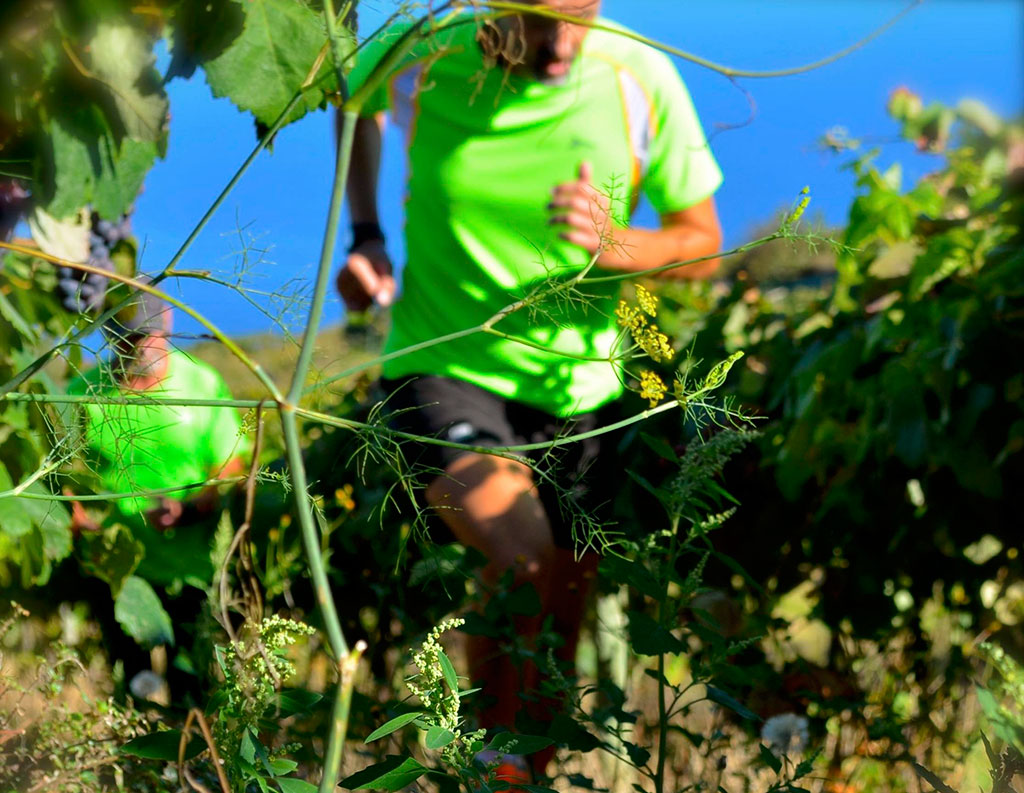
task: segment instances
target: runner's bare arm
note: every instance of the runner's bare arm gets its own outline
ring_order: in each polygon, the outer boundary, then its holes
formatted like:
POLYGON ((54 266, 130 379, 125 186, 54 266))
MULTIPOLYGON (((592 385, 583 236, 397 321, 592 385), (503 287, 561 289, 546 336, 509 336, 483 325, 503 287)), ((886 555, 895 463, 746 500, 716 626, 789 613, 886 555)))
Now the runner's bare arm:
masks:
MULTIPOLYGON (((347 196, 352 223, 378 223, 377 191, 381 157, 384 113, 372 117, 364 117, 357 120, 347 187, 347 196)), ((342 117, 338 115, 339 132, 342 117)))
MULTIPOLYGON (((366 311, 375 301, 382 306, 390 305, 395 291, 392 264, 381 239, 368 239, 355 246, 349 254, 337 278, 337 287, 348 311, 366 311)), ((347 189, 347 194, 353 226, 360 224, 378 225, 377 190, 381 156, 384 113, 371 117, 357 119, 347 189)))
MULTIPOLYGON (((603 269, 639 273, 666 265, 712 255, 721 249, 722 235, 713 198, 709 197, 688 208, 661 215, 661 227, 655 230, 620 228, 614 224, 609 213, 609 200, 591 185, 592 173, 589 163, 582 163, 577 180, 556 186, 549 208, 553 213, 550 223, 567 226, 561 238, 580 246, 592 254, 604 248, 596 263, 603 269)), ((706 279, 715 272, 719 263, 718 258, 658 273, 658 277, 682 279, 706 279)))

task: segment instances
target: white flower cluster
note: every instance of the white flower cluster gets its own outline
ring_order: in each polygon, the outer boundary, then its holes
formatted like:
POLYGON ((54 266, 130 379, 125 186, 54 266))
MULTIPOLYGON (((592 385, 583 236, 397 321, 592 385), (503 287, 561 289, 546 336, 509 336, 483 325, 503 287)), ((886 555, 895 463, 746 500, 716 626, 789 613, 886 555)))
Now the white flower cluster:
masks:
POLYGON ((446 684, 444 664, 450 664, 438 640, 445 631, 457 628, 465 623, 464 619, 454 618, 443 622, 430 632, 418 651, 413 654, 413 662, 420 672, 408 680, 407 684, 411 692, 418 697, 427 712, 425 719, 434 725, 450 731, 454 739, 441 749, 442 758, 450 765, 461 768, 472 762, 472 744, 482 741, 486 731, 480 730, 464 734, 461 730, 460 699, 458 688, 446 684))

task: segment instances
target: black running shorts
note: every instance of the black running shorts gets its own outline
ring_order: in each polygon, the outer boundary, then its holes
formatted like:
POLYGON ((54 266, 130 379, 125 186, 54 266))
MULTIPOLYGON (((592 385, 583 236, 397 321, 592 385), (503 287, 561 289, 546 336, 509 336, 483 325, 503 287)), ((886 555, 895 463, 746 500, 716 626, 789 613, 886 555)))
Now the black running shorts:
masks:
MULTIPOLYGON (((590 431, 610 421, 604 410, 582 414, 569 418, 558 418, 532 407, 507 399, 467 382, 447 377, 422 375, 393 380, 381 379, 380 384, 386 395, 386 409, 390 414, 389 425, 394 429, 462 444, 486 447, 501 447, 539 443, 549 444, 553 439, 590 431)), ((587 520, 600 520, 610 492, 603 486, 602 473, 607 467, 600 464, 602 448, 612 448, 617 438, 614 432, 559 446, 517 453, 529 458, 552 482, 536 476, 538 490, 554 531, 556 546, 568 548, 574 547, 574 534, 586 533, 587 520)), ((430 444, 418 444, 416 451, 409 454, 410 461, 442 472, 467 450, 430 444)))

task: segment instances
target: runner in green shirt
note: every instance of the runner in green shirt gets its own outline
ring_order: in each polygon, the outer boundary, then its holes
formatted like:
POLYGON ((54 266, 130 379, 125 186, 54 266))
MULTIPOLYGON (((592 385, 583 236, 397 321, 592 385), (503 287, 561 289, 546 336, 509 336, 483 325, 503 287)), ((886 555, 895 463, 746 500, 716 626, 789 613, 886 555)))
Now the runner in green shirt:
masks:
MULTIPOLYGON (((577 274, 596 256, 597 273, 634 273, 718 252, 721 234, 712 197, 722 179, 681 78, 666 55, 619 34, 622 29, 599 17, 600 0, 538 0, 538 6, 577 18, 578 23, 534 14, 511 15, 482 26, 469 15, 410 52, 364 106, 357 127, 348 191, 354 241, 337 283, 349 311, 394 303, 385 351, 391 353, 480 324, 545 282, 577 274), (378 223, 376 194, 384 111, 406 131, 409 172, 405 206, 407 258, 399 297, 378 223), (661 217, 658 229, 631 229, 628 222, 642 194, 661 217)), ((478 333, 392 358, 382 368, 390 405, 401 410, 395 423, 416 433, 481 446, 521 443, 596 426, 595 412, 621 394, 620 375, 609 361, 617 335, 614 286, 595 284, 582 288, 591 299, 512 313, 494 325, 503 337, 478 333)), ((596 563, 592 554, 574 563, 571 536, 560 519, 560 506, 575 493, 535 486, 529 467, 486 455, 427 446, 421 461, 445 472, 426 488, 426 498, 462 543, 479 549, 490 559, 483 578, 491 586, 510 568, 518 581, 532 583, 565 642, 561 655, 572 659, 585 593, 596 563)), ((483 717, 488 724, 512 726, 524 690, 536 689, 536 669, 519 678, 495 643, 480 639, 471 646, 472 671, 497 702, 483 717)), ((360 86, 408 26, 398 25, 364 50, 352 75, 353 88, 360 86)), ((596 443, 580 444, 568 473, 584 472, 600 451, 596 443)), ((663 272, 664 277, 701 278, 713 273, 716 260, 663 272)), ((521 626, 527 636, 538 629, 541 617, 521 626)), ((540 772, 549 754, 534 765, 540 772)))
MULTIPOLYGON (((138 396, 140 404, 85 404, 85 455, 107 491, 114 493, 158 491, 240 473, 249 442, 240 433, 241 421, 234 407, 144 405, 145 398, 231 399, 231 393, 217 370, 181 351, 169 348, 170 308, 146 295, 138 315, 116 334, 109 334, 116 352, 111 362, 94 367, 68 385, 69 394, 102 397, 138 396)), ((214 487, 198 493, 194 488, 156 495, 113 499, 114 519, 129 526, 147 551, 136 573, 156 584, 170 585, 179 580, 205 589, 212 577, 209 528, 201 518, 212 513, 220 496, 214 487)), ((73 512, 79 525, 90 522, 79 505, 73 512)))

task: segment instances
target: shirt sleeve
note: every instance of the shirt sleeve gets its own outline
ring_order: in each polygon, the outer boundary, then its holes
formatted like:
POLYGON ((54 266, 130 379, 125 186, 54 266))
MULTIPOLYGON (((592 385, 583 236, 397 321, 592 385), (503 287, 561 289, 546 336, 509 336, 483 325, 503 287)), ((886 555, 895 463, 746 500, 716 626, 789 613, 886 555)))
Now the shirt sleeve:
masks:
POLYGON ((683 210, 708 198, 718 189, 723 180, 722 173, 712 153, 704 134, 690 95, 675 67, 669 59, 661 53, 652 53, 652 62, 649 72, 654 127, 650 148, 650 160, 641 187, 654 209, 660 214, 683 210))
MULTIPOLYGON (((241 421, 238 411, 235 407, 210 407, 210 423, 207 434, 206 455, 210 474, 216 474, 231 459, 245 455, 251 450, 251 443, 248 437, 240 433, 241 421)), ((228 386, 220 376, 216 375, 216 381, 211 399, 230 400, 233 396, 228 386)))
MULTIPOLYGON (((349 88, 351 93, 361 87, 372 75, 377 66, 412 24, 406 22, 393 25, 365 45, 356 55, 356 62, 349 76, 349 88)), ((393 72, 378 84, 370 94, 361 110, 360 115, 367 117, 390 109, 389 85, 393 77, 408 59, 408 54, 393 72)))

